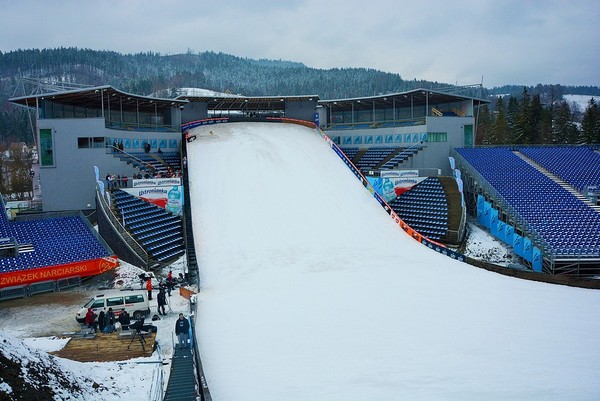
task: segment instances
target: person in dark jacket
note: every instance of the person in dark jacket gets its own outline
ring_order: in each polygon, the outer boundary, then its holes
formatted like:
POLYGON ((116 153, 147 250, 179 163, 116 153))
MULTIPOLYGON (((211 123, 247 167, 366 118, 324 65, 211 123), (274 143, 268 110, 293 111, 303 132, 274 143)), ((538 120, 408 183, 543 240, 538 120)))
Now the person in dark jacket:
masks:
POLYGON ((105 316, 105 326, 103 330, 103 333, 111 333, 115 331, 115 316, 113 311, 111 307, 109 309, 105 316))
POLYGON ((166 279, 167 291, 169 297, 171 296, 171 292, 174 286, 174 280, 171 269, 168 274, 166 279))
POLYGON ((126 311, 124 311, 119 315, 118 320, 121 325, 122 330, 129 330, 129 327, 131 323, 129 313, 126 311))
POLYGON ((183 313, 180 313, 175 326, 175 333, 178 337, 179 346, 180 350, 182 348, 187 347, 188 337, 189 328, 190 328, 188 319, 184 317, 183 313))
POLYGON ((157 296, 158 313, 162 315, 166 315, 165 306, 167 302, 166 299, 166 294, 165 289, 161 287, 157 296))
POLYGON ((103 332, 106 325, 105 313, 102 309, 98 315, 98 325, 100 332, 103 332))

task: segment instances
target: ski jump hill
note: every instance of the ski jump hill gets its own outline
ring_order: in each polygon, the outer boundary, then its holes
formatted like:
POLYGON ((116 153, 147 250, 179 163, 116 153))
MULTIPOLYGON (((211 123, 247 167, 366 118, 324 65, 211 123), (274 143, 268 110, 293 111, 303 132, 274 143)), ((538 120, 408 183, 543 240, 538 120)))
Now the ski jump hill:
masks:
POLYGON ((204 371, 213 400, 497 400, 600 399, 600 295, 598 291, 516 279, 479 269, 441 254, 416 241, 396 224, 315 129, 289 124, 259 123, 229 123, 193 128, 196 140, 187 144, 191 202, 201 287, 198 298, 197 337, 204 371))

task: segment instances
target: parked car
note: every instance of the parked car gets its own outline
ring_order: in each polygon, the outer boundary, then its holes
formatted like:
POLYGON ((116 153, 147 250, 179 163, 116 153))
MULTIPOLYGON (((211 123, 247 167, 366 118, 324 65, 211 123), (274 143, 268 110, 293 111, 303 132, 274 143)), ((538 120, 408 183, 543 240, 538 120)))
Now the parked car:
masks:
POLYGON ((137 320, 150 315, 150 308, 147 291, 127 291, 111 290, 97 294, 84 305, 76 314, 76 320, 80 323, 84 323, 86 314, 90 307, 96 315, 103 311, 107 312, 110 307, 117 316, 125 309, 133 318, 137 320))

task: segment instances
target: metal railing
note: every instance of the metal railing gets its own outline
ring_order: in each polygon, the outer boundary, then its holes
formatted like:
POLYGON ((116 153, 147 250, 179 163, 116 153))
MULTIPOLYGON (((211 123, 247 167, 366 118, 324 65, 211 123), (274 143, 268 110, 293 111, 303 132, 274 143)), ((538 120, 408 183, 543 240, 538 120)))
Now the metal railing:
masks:
POLYGON ((127 152, 118 148, 113 145, 106 145, 107 153, 111 153, 111 151, 114 156, 125 155, 129 159, 131 159, 132 163, 135 162, 141 165, 143 165, 147 168, 151 170, 154 170, 154 166, 150 163, 141 159, 140 159, 134 155, 127 152))
POLYGON ((106 201, 105 197, 101 194, 97 187, 96 194, 97 198, 102 210, 115 231, 119 233, 124 242, 129 248, 140 260, 146 268, 154 261, 152 259, 142 246, 135 240, 124 226, 114 214, 106 201))

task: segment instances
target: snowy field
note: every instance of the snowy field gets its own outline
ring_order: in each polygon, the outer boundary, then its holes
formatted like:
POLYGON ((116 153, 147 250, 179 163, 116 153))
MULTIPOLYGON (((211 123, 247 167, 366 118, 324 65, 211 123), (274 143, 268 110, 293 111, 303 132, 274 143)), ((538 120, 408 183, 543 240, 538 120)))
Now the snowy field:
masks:
MULTIPOLYGON (((198 339, 209 387, 214 401, 271 400, 283 401, 308 400, 600 400, 600 292, 520 280, 491 273, 447 258, 417 243, 398 228, 316 133, 305 128, 272 124, 229 124, 197 129, 198 139, 190 145, 189 161, 195 231, 202 284, 199 302, 198 339)), ((60 393, 54 400, 150 400, 158 374, 168 379, 172 349, 174 321, 179 311, 188 312, 188 302, 174 291, 171 303, 173 313, 157 322, 159 350, 151 357, 122 363, 80 363, 48 356, 46 352, 60 349, 66 343, 59 333, 76 329, 74 310, 96 291, 89 285, 71 292, 39 295, 27 300, 6 301, 0 304, 0 355, 9 355, 24 367, 40 361, 51 374, 44 378, 29 375, 29 380, 48 383, 60 393), (83 387, 77 392, 72 388, 73 382, 83 387), (163 361, 164 367, 147 362, 163 361)), ((473 225, 465 254, 502 265, 512 262, 511 251, 473 225)), ((124 263, 118 270, 117 283, 126 286, 136 282, 139 270, 124 263)), ((16 396, 0 374, 0 399, 16 396)), ((184 268, 181 261, 171 266, 176 276, 184 268)))
POLYGON ((598 104, 599 100, 600 100, 598 96, 581 95, 567 94, 568 95, 563 95, 563 99, 570 105, 575 103, 579 109, 580 112, 585 112, 589 104, 590 98, 594 98, 595 103, 598 104))
MULTIPOLYGON (((114 400, 147 401, 158 392, 158 399, 162 399, 162 389, 157 384, 163 380, 166 387, 170 370, 170 360, 173 353, 174 327, 179 311, 189 316, 189 302, 175 290, 168 300, 171 312, 160 320, 149 322, 157 327, 156 343, 160 346, 151 357, 134 359, 123 362, 108 362, 82 363, 48 355, 47 352, 61 350, 69 339, 62 333, 80 330, 82 326, 75 321, 75 313, 96 291, 98 286, 115 285, 116 288, 139 285, 138 275, 143 271, 122 261, 114 278, 110 272, 73 291, 37 295, 29 299, 4 301, 0 304, 0 400, 32 400, 37 399, 12 389, 5 380, 10 370, 1 357, 5 356, 22 366, 25 380, 40 386, 44 384, 54 389, 56 401, 110 401, 114 400)), ((175 277, 185 268, 181 259, 171 265, 175 277)), ((156 295, 151 302, 152 315, 156 314, 156 295)), ((168 267, 164 272, 164 277, 168 272, 168 267)))
POLYGON ((524 281, 487 272, 442 256, 417 243, 396 226, 316 133, 306 128, 264 124, 226 124, 197 129, 198 138, 189 148, 191 192, 202 288, 199 298, 199 341, 205 373, 214 400, 551 400, 600 400, 600 292, 524 281))

